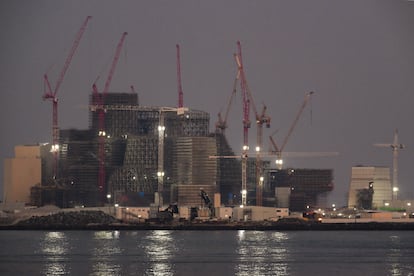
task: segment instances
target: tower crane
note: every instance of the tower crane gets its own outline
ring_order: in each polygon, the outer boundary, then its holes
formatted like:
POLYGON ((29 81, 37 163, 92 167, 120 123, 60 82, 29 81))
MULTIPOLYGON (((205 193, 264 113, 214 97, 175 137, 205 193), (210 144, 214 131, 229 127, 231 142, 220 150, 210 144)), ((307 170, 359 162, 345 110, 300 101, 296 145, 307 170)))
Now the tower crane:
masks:
POLYGON ((215 125, 216 127, 216 133, 219 133, 224 134, 227 127, 227 121, 230 108, 231 105, 234 98, 236 94, 237 81, 238 81, 240 76, 240 72, 239 69, 234 80, 233 86, 232 93, 229 100, 226 108, 225 113, 224 119, 222 118, 221 113, 220 111, 218 114, 218 119, 215 125))
POLYGON ((241 190, 242 198, 242 205, 245 206, 247 202, 247 154, 249 149, 248 142, 248 129, 250 128, 251 124, 249 117, 250 109, 250 98, 247 91, 247 81, 245 75, 242 58, 241 44, 239 40, 237 42, 238 51, 235 57, 240 75, 240 83, 242 95, 243 103, 243 135, 242 162, 242 192, 241 190))
MULTIPOLYGON (((265 124, 266 128, 270 128, 270 122, 271 118, 266 113, 267 108, 264 104, 262 111, 259 115, 255 107, 254 110, 256 118, 257 128, 257 135, 256 158, 256 206, 263 206, 263 164, 261 158, 261 153, 263 149, 263 124, 265 124)), ((252 102, 253 104, 253 99, 252 102)))
POLYGON ((266 114, 266 108, 265 104, 261 113, 258 112, 251 92, 248 86, 241 60, 241 44, 239 40, 237 43, 238 47, 239 55, 236 56, 236 60, 238 68, 242 75, 242 80, 244 88, 243 97, 247 97, 255 115, 257 126, 256 166, 256 205, 261 206, 263 205, 262 199, 263 179, 263 168, 260 153, 263 149, 262 150, 263 138, 263 123, 268 129, 270 126, 270 122, 271 118, 266 114))
POLYGON ((100 94, 95 82, 92 87, 93 91, 94 106, 92 111, 98 111, 98 126, 99 130, 98 135, 98 141, 99 145, 98 150, 99 168, 98 177, 98 185, 99 189, 103 194, 105 191, 105 139, 106 135, 105 128, 105 111, 106 113, 105 104, 105 97, 109 89, 116 66, 118 62, 121 50, 126 37, 128 33, 124 32, 121 37, 116 49, 115 55, 113 59, 112 64, 105 83, 103 91, 100 94))
POLYGON ((392 198, 393 200, 397 200, 397 196, 399 188, 398 187, 398 156, 399 150, 405 148, 405 144, 400 144, 398 140, 398 129, 395 129, 393 143, 388 144, 386 143, 378 143, 374 144, 374 146, 379 147, 389 147, 392 149, 393 155, 393 160, 392 189, 392 198))
POLYGON ((130 85, 130 90, 132 94, 137 94, 137 101, 139 105, 139 96, 136 91, 134 85, 130 85))
POLYGON ((70 51, 67 57, 59 76, 54 89, 53 90, 47 75, 48 74, 44 74, 45 91, 43 95, 43 100, 52 100, 52 146, 51 150, 54 156, 53 171, 53 176, 56 180, 57 177, 58 167, 59 138, 58 115, 58 101, 57 94, 74 55, 82 37, 86 29, 88 23, 92 16, 87 16, 76 35, 70 51))
POLYGON ((283 162, 282 157, 282 153, 290 137, 294 130, 299 119, 311 97, 314 93, 314 92, 310 91, 312 92, 306 93, 304 101, 299 110, 284 140, 280 148, 277 145, 272 136, 273 135, 269 136, 270 141, 274 148, 274 152, 276 156, 276 164, 278 169, 282 169, 283 162))
POLYGON ((176 53, 177 71, 177 80, 178 98, 178 108, 183 108, 183 94, 181 78, 181 72, 180 53, 180 47, 177 43, 176 46, 176 53))
MULTIPOLYGON (((242 200, 241 205, 245 206, 247 202, 247 162, 249 146, 248 145, 248 129, 250 128, 251 124, 249 117, 250 111, 250 104, 253 102, 254 109, 258 126, 258 144, 257 149, 260 149, 262 142, 262 125, 265 124, 268 128, 270 125, 270 117, 266 115, 266 109, 265 105, 261 114, 258 113, 254 104, 253 98, 247 83, 243 65, 241 45, 240 41, 237 41, 237 53, 234 55, 238 70, 234 85, 232 97, 231 96, 226 115, 225 120, 221 120, 221 115, 219 112, 219 120, 216 124, 216 131, 224 130, 227 126, 226 125, 227 113, 232 99, 236 90, 237 80, 240 79, 240 84, 243 102, 243 147, 241 156, 209 156, 209 158, 241 158, 242 170, 242 192, 241 190, 242 200)), ((263 180, 261 171, 262 171, 260 154, 260 150, 256 150, 256 174, 257 178, 256 193, 256 203, 262 206, 262 186, 263 180)))
POLYGON ((130 89, 131 93, 136 94, 136 92, 134 86, 135 85, 130 85, 130 89))

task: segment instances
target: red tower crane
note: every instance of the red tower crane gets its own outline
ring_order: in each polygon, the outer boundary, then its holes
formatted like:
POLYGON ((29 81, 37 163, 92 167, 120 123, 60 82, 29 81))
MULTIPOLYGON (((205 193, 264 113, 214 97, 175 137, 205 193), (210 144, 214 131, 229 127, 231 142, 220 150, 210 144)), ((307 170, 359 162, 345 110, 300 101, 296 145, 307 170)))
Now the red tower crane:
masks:
POLYGON ((114 58, 107 77, 103 91, 100 94, 95 83, 93 85, 93 94, 94 111, 98 111, 98 126, 99 130, 98 135, 98 139, 99 144, 98 151, 99 169, 98 176, 98 186, 103 196, 105 192, 105 139, 106 135, 105 128, 105 97, 109 89, 116 66, 117 65, 122 48, 125 38, 128 33, 124 32, 117 46, 114 58))
POLYGON ((218 114, 218 119, 215 125, 216 127, 216 133, 219 133, 224 134, 227 127, 227 122, 228 116, 232 102, 236 94, 237 81, 239 80, 239 74, 240 76, 239 69, 236 76, 236 77, 234 80, 233 86, 232 93, 228 102, 225 112, 224 119, 222 116, 220 111, 218 114))
POLYGON ((180 53, 180 48, 178 44, 176 44, 176 48, 177 70, 177 80, 178 98, 178 108, 183 108, 183 94, 181 78, 181 72, 180 53))
POLYGON ((240 76, 240 83, 242 95, 243 103, 243 137, 242 160, 242 192, 241 190, 242 198, 242 205, 245 206, 247 202, 247 154, 249 149, 248 142, 248 130, 251 124, 249 119, 250 109, 250 98, 247 91, 247 81, 245 75, 242 58, 241 44, 239 40, 237 43, 238 51, 235 57, 237 63, 238 69, 240 76))
MULTIPOLYGON (((257 126, 257 135, 256 158, 256 206, 263 206, 262 194, 263 186, 263 169, 261 157, 260 153, 263 149, 263 123, 268 128, 270 127, 270 123, 271 119, 266 113, 267 108, 266 108, 265 104, 261 113, 259 114, 256 107, 253 97, 246 80, 242 63, 241 58, 241 45, 239 40, 237 43, 240 56, 237 61, 239 69, 242 75, 242 79, 243 85, 242 90, 244 89, 243 96, 247 98, 247 101, 249 101, 253 109, 255 115, 257 126)), ((248 117, 248 111, 247 114, 248 117)))
POLYGON ((52 146, 51 150, 54 156, 53 171, 53 176, 56 180, 57 177, 58 167, 59 138, 58 115, 58 103, 57 94, 67 71, 77 48, 79 44, 88 23, 92 16, 87 16, 81 27, 76 35, 71 49, 67 57, 64 65, 57 80, 56 84, 55 89, 52 89, 52 86, 49 81, 47 74, 44 74, 45 92, 44 90, 43 99, 46 100, 52 100, 52 146))

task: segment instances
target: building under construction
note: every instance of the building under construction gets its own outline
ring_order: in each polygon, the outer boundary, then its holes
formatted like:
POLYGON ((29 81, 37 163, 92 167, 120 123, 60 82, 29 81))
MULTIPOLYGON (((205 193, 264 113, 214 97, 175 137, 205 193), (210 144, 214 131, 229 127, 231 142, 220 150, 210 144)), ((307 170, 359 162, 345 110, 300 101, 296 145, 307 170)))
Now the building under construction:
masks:
POLYGON ((200 188, 210 194, 221 193, 223 204, 238 204, 241 184, 241 168, 240 161, 236 159, 223 160, 209 157, 216 155, 234 155, 223 134, 209 133, 210 118, 208 113, 191 109, 179 114, 177 108, 139 106, 137 93, 108 93, 104 99, 105 123, 104 157, 98 154, 99 144, 99 114, 93 107, 95 93, 90 96, 90 119, 89 130, 60 130, 59 178, 68 188, 67 205, 72 206, 78 205, 91 206, 101 205, 105 203, 117 203, 121 205, 147 206, 154 202, 156 193, 161 195, 165 204, 173 202, 183 205, 200 205, 200 188), (105 172, 105 181, 104 190, 99 189, 97 181, 101 165, 105 172))
MULTIPOLYGON (((220 197, 214 196, 216 206, 223 205, 232 206, 241 204, 241 159, 235 155, 222 132, 211 133, 209 129, 210 117, 207 112, 190 109, 182 110, 171 107, 147 107, 139 105, 137 93, 107 93, 103 104, 105 136, 103 140, 99 135, 99 110, 95 107, 97 93, 90 96, 89 128, 85 130, 69 129, 60 131, 59 160, 57 178, 49 181, 42 181, 42 185, 32 189, 31 200, 36 205, 53 203, 61 207, 84 206, 99 206, 105 204, 116 204, 127 206, 167 205, 171 203, 176 203, 181 206, 199 206, 203 204, 199 191, 204 190, 213 199, 213 195, 219 193, 220 197), (104 171, 104 182, 101 189, 97 177, 104 171), (217 158, 217 156, 234 156, 234 158, 217 158), (105 151, 100 153, 101 145, 105 151)), ((271 170, 269 161, 262 161, 264 175, 263 198, 263 206, 288 207, 294 210, 304 210, 306 205, 316 205, 319 199, 333 188, 331 170, 281 170, 271 170)), ((256 158, 250 156, 247 161, 247 205, 256 205, 256 158)))
POLYGON ((329 169, 290 169, 274 170, 270 170, 270 177, 269 186, 265 195, 268 200, 275 199, 275 203, 277 207, 284 207, 288 208, 292 211, 302 211, 306 210, 307 206, 314 207, 322 204, 322 202, 326 197, 327 193, 333 190, 333 171, 329 169))

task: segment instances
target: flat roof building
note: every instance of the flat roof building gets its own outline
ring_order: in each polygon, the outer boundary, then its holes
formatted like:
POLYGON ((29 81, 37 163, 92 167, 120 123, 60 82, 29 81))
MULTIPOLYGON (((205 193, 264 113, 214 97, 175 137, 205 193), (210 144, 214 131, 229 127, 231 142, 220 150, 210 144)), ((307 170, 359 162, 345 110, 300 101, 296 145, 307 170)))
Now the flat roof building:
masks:
POLYGON ((326 199, 327 193, 333 190, 333 170, 329 169, 300 169, 286 168, 288 169, 276 170, 270 170, 270 186, 268 192, 269 196, 276 198, 276 206, 279 207, 288 208, 292 211, 305 211, 307 206, 312 207, 323 205, 326 205, 326 199))
POLYGON ((36 185, 40 185, 42 181, 46 181, 48 171, 51 172, 51 162, 50 145, 46 144, 39 145, 21 145, 15 146, 14 152, 15 156, 12 158, 5 159, 4 164, 4 195, 3 202, 7 204, 19 202, 27 204, 31 204, 30 189, 36 185), (48 162, 47 156, 50 157, 48 162))
POLYGON ((357 166, 353 167, 352 166, 351 179, 349 188, 348 205, 349 208, 362 207, 362 202, 365 200, 370 189, 372 190, 372 198, 368 199, 373 201, 370 207, 375 208, 383 207, 385 202, 390 202, 392 199, 392 190, 390 178, 390 169, 387 167, 363 166, 357 166))

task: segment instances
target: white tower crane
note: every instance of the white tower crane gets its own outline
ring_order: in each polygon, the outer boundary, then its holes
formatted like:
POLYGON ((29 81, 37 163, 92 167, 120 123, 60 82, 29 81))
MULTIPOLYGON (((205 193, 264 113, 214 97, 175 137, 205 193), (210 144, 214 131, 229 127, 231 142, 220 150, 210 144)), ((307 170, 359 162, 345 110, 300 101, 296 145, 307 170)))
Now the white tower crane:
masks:
POLYGON ((379 147, 389 147, 392 149, 393 155, 393 165, 392 186, 392 200, 397 200, 397 195, 399 190, 398 185, 398 156, 399 150, 404 148, 406 146, 404 145, 399 143, 398 140, 398 129, 395 129, 393 143, 389 144, 385 143, 378 143, 374 144, 374 146, 379 147))

